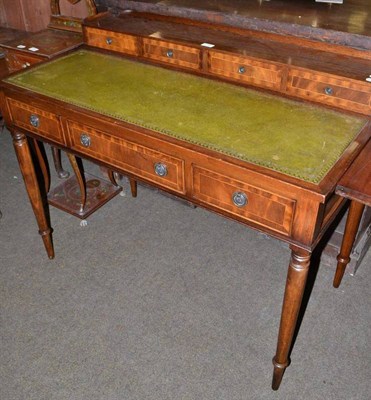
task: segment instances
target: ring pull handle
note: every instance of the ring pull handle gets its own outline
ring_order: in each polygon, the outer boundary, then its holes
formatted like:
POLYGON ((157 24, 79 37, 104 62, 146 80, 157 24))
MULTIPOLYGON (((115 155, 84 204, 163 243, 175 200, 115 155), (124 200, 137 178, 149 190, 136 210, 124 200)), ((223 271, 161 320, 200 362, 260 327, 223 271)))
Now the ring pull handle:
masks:
POLYGON ((155 162, 154 168, 155 174, 161 177, 167 176, 166 175, 168 174, 168 170, 166 165, 160 162, 156 163, 155 162))
POLYGON ((240 208, 246 206, 248 202, 248 199, 246 194, 242 192, 234 192, 232 196, 232 200, 235 206, 240 207, 240 208))
POLYGON ((244 74, 246 72, 246 68, 243 66, 239 66, 238 69, 238 73, 240 74, 244 74))
POLYGON ((166 55, 168 58, 172 58, 174 54, 173 51, 174 50, 169 49, 168 51, 167 49, 166 55))
POLYGON ((86 147, 90 147, 91 143, 91 139, 89 135, 85 133, 82 133, 80 136, 80 142, 82 145, 82 146, 86 147))
POLYGON ((106 39, 106 43, 109 45, 111 45, 113 41, 112 38, 108 37, 106 39))
POLYGON ((30 123, 33 127, 38 128, 40 124, 40 121, 38 116, 34 114, 31 114, 30 118, 29 119, 30 123))
POLYGON ((330 87, 326 87, 325 90, 324 89, 326 95, 332 95, 333 93, 333 89, 330 87))

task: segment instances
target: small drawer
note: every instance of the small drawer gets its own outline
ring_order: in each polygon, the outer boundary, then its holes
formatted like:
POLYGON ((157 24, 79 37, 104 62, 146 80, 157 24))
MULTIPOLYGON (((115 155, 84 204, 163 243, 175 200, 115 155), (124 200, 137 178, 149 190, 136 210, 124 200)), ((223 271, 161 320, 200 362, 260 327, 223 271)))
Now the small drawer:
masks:
POLYGON ((287 92, 304 98, 326 104, 353 111, 370 114, 371 90, 371 84, 367 83, 359 82, 344 78, 340 79, 329 74, 321 74, 313 73, 308 71, 291 68, 289 72, 287 86, 287 92))
POLYGON ((184 164, 183 160, 163 152, 156 147, 155 149, 124 140, 75 122, 68 121, 68 130, 72 148, 76 149, 80 152, 91 156, 139 177, 141 177, 150 182, 154 182, 157 186, 161 186, 180 193, 185 193, 184 174, 184 164))
POLYGON ((164 62, 170 64, 176 65, 182 67, 193 69, 200 69, 200 49, 192 47, 175 44, 168 42, 154 39, 144 38, 143 41, 143 56, 154 60, 164 62))
POLYGON ((193 166, 193 197, 228 214, 270 229, 285 235, 290 235, 295 205, 295 201, 247 183, 241 182, 224 175, 197 166, 193 166))
POLYGON ((97 47, 110 50, 132 55, 138 55, 139 53, 138 38, 134 36, 126 34, 92 28, 89 27, 85 29, 87 44, 91 46, 97 47))
POLYGON ((260 87, 263 87, 275 90, 280 90, 284 71, 284 67, 282 66, 267 62, 262 62, 252 58, 237 56, 221 52, 210 50, 209 53, 209 72, 229 79, 237 80, 242 82, 260 87))
POLYGON ((22 54, 18 52, 12 51, 6 51, 6 61, 9 72, 14 72, 22 69, 27 68, 32 65, 35 64, 39 63, 44 60, 43 58, 39 57, 34 57, 27 54, 22 54))
POLYGON ((59 117, 56 115, 38 108, 32 107, 24 103, 12 99, 8 99, 8 103, 11 117, 13 124, 30 132, 34 132, 43 137, 61 144, 66 145, 61 127, 59 117))

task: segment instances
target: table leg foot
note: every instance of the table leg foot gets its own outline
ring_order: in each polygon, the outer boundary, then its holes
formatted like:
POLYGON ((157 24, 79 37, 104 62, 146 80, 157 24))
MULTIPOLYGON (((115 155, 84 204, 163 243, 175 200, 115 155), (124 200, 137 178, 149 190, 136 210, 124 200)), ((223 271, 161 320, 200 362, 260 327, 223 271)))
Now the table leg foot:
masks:
POLYGON ((276 391, 279 387, 281 383, 283 376, 287 366, 289 365, 289 361, 288 361, 284 363, 277 363, 274 356, 272 361, 274 366, 272 382, 272 389, 276 391))
POLYGON ((41 236, 49 259, 54 259, 55 256, 54 251, 52 237, 52 229, 48 229, 44 231, 39 231, 39 233, 41 236))

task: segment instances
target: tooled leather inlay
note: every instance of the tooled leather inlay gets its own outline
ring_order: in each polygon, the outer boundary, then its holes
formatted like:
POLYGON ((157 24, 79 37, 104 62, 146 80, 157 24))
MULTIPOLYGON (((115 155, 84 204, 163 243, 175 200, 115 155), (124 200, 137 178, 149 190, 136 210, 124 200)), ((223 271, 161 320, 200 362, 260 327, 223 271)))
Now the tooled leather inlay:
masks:
POLYGON ((79 50, 66 56, 12 76, 7 81, 23 88, 153 130, 233 156, 309 182, 318 184, 335 163, 366 122, 365 118, 356 117, 240 87, 195 76, 87 50, 79 50))

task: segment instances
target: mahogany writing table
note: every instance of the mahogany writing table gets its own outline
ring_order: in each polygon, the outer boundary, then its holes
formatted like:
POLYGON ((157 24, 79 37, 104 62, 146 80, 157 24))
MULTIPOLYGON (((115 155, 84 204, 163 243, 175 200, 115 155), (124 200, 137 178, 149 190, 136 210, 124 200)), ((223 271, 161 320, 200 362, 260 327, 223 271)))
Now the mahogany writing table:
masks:
MULTIPOLYGON (((278 389, 284 372, 289 363, 289 354, 310 264, 311 253, 344 203, 344 198, 335 194, 335 187, 343 173, 355 159, 370 137, 370 124, 366 117, 342 113, 217 81, 132 60, 96 50, 82 49, 10 77, 2 83, 2 106, 8 127, 12 134, 19 163, 48 256, 53 259, 52 231, 45 206, 45 189, 38 181, 36 171, 38 167, 31 155, 28 137, 53 144, 71 153, 88 159, 161 189, 289 243, 291 252, 276 353, 274 358, 273 389, 278 389)), ((43 174, 47 174, 44 161, 39 158, 43 174)))

